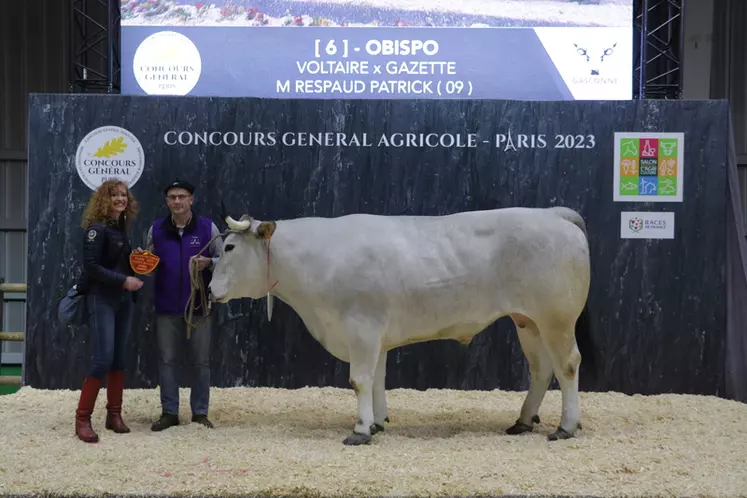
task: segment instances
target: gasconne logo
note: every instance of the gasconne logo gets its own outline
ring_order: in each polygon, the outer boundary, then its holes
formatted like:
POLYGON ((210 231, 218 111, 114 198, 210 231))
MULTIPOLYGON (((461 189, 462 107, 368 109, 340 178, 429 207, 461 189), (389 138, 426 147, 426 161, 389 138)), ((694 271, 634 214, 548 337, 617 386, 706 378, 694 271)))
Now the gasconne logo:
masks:
POLYGON ((95 129, 87 134, 79 144, 75 159, 77 172, 82 181, 93 191, 106 180, 115 178, 124 181, 130 188, 138 181, 143 171, 145 162, 143 149, 137 138, 128 130, 115 126, 103 126, 95 129))

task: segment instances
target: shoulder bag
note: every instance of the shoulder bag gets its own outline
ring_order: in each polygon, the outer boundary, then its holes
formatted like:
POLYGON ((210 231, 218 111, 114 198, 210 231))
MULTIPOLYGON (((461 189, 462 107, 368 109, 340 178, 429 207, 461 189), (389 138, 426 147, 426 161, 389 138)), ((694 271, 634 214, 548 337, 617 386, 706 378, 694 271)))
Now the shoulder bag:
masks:
POLYGON ((86 321, 87 316, 86 295, 78 292, 77 284, 72 286, 58 303, 58 317, 61 323, 65 326, 73 325, 74 326, 82 326, 86 321))

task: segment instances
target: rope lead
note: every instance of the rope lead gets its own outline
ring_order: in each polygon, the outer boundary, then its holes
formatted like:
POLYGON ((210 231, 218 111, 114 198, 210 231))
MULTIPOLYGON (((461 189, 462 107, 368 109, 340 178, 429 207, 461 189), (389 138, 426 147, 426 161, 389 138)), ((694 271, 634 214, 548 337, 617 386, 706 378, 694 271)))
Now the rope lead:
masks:
MULTIPOLYGON (((190 259, 189 274, 191 291, 188 301, 185 307, 184 318, 187 324, 186 333, 187 338, 190 338, 192 328, 196 328, 202 320, 206 319, 210 316, 211 308, 211 304, 208 300, 206 291, 200 270, 198 268, 198 263, 196 259, 190 259), (197 321, 193 321, 193 317, 194 313, 197 309, 201 309, 205 311, 201 318, 197 319, 197 321), (196 296, 199 292, 200 298, 199 307, 195 307, 196 296)), ((224 236, 232 230, 228 230, 213 237, 195 256, 199 256, 209 247, 216 238, 224 236)))

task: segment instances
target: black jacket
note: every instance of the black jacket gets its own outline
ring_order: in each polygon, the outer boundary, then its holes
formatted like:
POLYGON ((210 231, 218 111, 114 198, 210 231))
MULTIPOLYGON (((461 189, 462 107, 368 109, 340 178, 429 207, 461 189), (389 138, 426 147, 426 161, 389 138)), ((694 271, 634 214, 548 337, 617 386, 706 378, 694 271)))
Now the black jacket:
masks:
POLYGON ((118 220, 112 219, 94 223, 87 227, 83 235, 83 259, 84 267, 78 286, 79 292, 116 297, 115 296, 130 292, 123 288, 125 277, 135 275, 129 263, 129 257, 132 250, 130 242, 125 231, 123 217, 118 220))

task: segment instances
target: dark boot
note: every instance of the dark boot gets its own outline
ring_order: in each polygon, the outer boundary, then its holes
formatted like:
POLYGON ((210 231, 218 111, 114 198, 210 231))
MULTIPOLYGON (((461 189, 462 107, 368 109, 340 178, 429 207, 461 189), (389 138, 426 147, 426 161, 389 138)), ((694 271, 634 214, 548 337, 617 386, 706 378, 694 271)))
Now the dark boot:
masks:
POLYGON ((114 431, 116 433, 128 433, 131 431, 124 422, 121 416, 122 403, 124 383, 124 371, 114 371, 108 373, 107 384, 107 415, 105 425, 106 429, 114 431))
POLYGON ((192 422, 198 423, 203 425, 209 428, 214 428, 214 426, 207 416, 207 415, 202 414, 204 415, 193 415, 192 420, 192 422))
POLYGON ((173 414, 163 413, 159 419, 151 425, 151 431, 161 431, 173 426, 179 426, 179 420, 178 416, 173 414))
POLYGON ((101 385, 101 381, 91 377, 86 377, 84 380, 78 406, 76 411, 75 424, 75 431, 78 438, 85 442, 94 443, 99 441, 98 436, 91 426, 91 417, 101 385))

